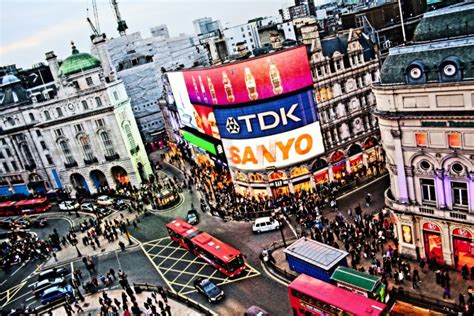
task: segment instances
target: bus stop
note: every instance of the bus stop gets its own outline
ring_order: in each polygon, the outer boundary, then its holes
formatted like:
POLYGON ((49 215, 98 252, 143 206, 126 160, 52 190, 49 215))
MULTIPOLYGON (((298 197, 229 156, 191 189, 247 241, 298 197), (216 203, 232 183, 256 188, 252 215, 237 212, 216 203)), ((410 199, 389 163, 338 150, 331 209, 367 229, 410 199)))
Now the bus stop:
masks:
POLYGON ((331 276, 338 266, 347 266, 347 252, 313 240, 302 237, 284 250, 289 267, 294 271, 299 273, 303 273, 326 282, 331 282, 331 276))

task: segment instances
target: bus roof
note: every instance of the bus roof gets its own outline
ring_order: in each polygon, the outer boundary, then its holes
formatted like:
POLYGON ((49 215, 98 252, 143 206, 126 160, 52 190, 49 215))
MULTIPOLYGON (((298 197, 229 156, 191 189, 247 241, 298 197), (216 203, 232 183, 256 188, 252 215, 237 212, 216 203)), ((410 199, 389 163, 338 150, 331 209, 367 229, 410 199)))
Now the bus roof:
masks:
POLYGON ((4 202, 0 202, 0 207, 10 207, 15 205, 16 203, 16 201, 6 201, 4 202))
POLYGON ((211 254, 224 261, 228 262, 237 256, 240 255, 240 251, 215 238, 210 235, 206 233, 202 233, 191 239, 192 241, 198 244, 202 248, 211 254))
POLYGON ((304 274, 300 274, 287 288, 293 289, 319 300, 353 314, 361 316, 369 316, 382 315, 388 306, 380 302, 367 298, 363 296, 314 278, 304 274))
POLYGON ((30 199, 18 201, 16 205, 19 206, 28 205, 39 204, 44 202, 47 201, 47 198, 43 197, 40 198, 30 199))
POLYGON ((197 228, 191 225, 185 221, 178 218, 165 225, 167 226, 166 227, 183 236, 186 236, 198 230, 197 228))
POLYGON ((378 284, 380 283, 381 277, 376 276, 361 272, 354 269, 349 268, 341 266, 339 266, 334 272, 331 277, 332 280, 350 285, 369 292, 373 292, 378 284))

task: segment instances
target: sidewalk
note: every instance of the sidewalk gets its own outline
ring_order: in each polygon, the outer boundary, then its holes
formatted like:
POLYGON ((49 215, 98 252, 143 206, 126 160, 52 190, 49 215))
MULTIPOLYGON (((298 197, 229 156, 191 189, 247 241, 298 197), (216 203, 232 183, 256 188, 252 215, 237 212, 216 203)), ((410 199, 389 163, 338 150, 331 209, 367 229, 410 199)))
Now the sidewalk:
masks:
MULTIPOLYGON (((79 315, 100 315, 100 307, 99 298, 103 296, 102 291, 86 296, 84 302, 78 302, 84 311, 82 312, 77 312, 77 309, 73 306, 73 310, 79 315)), ((171 308, 171 315, 189 316, 200 315, 204 315, 194 310, 181 303, 168 298, 168 304, 171 308)), ((142 312, 145 313, 144 302, 146 302, 147 298, 152 298, 151 292, 143 292, 140 294, 136 294, 137 302, 142 312)), ((122 302, 121 295, 123 291, 122 289, 116 289, 118 290, 107 291, 108 296, 113 302, 115 298, 121 302, 122 302)), ((52 315, 66 315, 65 308, 62 306, 52 311, 52 315)), ((157 304, 154 300, 153 303, 159 312, 158 303, 157 304)), ((158 293, 156 298, 161 299, 160 295, 158 293)), ((120 308, 120 316, 124 311, 120 308)))

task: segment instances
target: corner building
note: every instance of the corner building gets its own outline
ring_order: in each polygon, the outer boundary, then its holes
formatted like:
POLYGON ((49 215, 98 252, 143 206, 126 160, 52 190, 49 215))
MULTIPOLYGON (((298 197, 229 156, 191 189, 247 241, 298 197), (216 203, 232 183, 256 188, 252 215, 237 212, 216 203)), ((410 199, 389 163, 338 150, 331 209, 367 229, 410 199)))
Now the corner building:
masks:
POLYGON ((400 253, 414 257, 430 258, 452 266, 458 260, 458 270, 465 264, 470 268, 474 263, 474 80, 472 64, 474 53, 474 4, 464 4, 426 13, 415 31, 415 41, 410 45, 391 49, 381 71, 381 82, 373 86, 377 102, 376 113, 378 117, 383 147, 386 153, 386 160, 392 186, 385 193, 385 203, 393 213, 400 242, 400 253))

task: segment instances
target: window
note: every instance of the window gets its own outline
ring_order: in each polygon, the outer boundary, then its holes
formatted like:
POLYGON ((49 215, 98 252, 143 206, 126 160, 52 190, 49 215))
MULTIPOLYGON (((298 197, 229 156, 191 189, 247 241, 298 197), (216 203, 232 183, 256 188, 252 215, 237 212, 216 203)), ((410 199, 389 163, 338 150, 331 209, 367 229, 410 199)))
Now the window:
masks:
POLYGON ((88 104, 86 100, 82 100, 84 101, 81 101, 83 108, 83 110, 88 110, 89 108, 88 104))
POLYGON ((57 107, 56 110, 58 117, 62 117, 63 115, 62 109, 59 107, 57 107))
POLYGON ((47 161, 49 165, 53 165, 54 163, 52 159, 51 155, 47 154, 45 155, 47 160, 47 161))
POLYGON ((113 95, 115 100, 118 100, 119 98, 118 94, 115 90, 113 93, 113 95))
POLYGON ((7 157, 11 157, 12 156, 9 148, 5 148, 5 152, 7 156, 7 157))
POLYGON ((80 132, 83 131, 83 127, 82 124, 78 124, 74 125, 74 128, 76 132, 80 132))
POLYGON ((449 147, 454 147, 458 148, 461 147, 461 135, 456 133, 451 133, 453 134, 448 134, 448 141, 449 147))
POLYGON ((452 191, 453 203, 454 206, 463 207, 468 207, 469 203, 468 202, 468 195, 467 184, 462 182, 451 182, 452 191))
POLYGON ((3 166, 6 172, 10 172, 10 169, 7 163, 5 162, 3 162, 3 166))
POLYGON ((430 170, 431 169, 431 165, 428 161, 424 160, 422 162, 421 160, 420 167, 420 168, 426 171, 430 170))
POLYGON ((55 132, 56 137, 59 137, 64 135, 62 129, 60 128, 58 129, 56 129, 55 132))
POLYGON ((87 135, 84 135, 79 138, 79 141, 82 147, 84 154, 85 159, 90 161, 90 160, 94 159, 94 157, 92 149, 89 138, 87 135))
POLYGON ((51 118, 49 111, 45 111, 43 112, 46 120, 50 120, 51 118))
POLYGON ((97 107, 101 107, 103 105, 100 97, 96 97, 95 99, 97 107))
POLYGON ((88 86, 92 86, 93 84, 92 78, 90 77, 86 77, 86 82, 88 86))
POLYGON ((456 173, 459 174, 463 172, 464 170, 464 168, 462 164, 458 163, 454 163, 451 167, 451 170, 456 173))
POLYGON ((115 155, 115 152, 113 144, 108 133, 104 131, 100 133, 100 137, 103 143, 105 149, 106 155, 107 156, 111 156, 115 155))
POLYGON ((415 133, 416 142, 417 146, 427 146, 427 134, 422 132, 418 133, 415 133))
POLYGON ((424 203, 432 204, 436 202, 435 188, 433 179, 421 179, 422 199, 424 203))
POLYGON ((0 148, 0 159, 1 159, 5 158, 3 153, 0 148))
POLYGON ((105 124, 104 119, 99 119, 94 122, 96 122, 96 126, 98 127, 102 127, 106 125, 105 124))
POLYGON ((43 150, 47 150, 48 149, 44 141, 40 141, 40 144, 43 150))
POLYGON ((69 144, 66 140, 62 140, 59 144, 67 164, 71 164, 75 162, 70 148, 69 144))
POLYGON ((14 171, 18 171, 18 167, 15 161, 11 161, 11 164, 14 171))
POLYGON ((35 119, 35 118, 33 114, 34 113, 29 113, 29 117, 30 121, 34 121, 35 119))
POLYGON ((39 137, 43 136, 42 135, 40 130, 36 130, 36 135, 39 137))
POLYGON ((248 32, 248 35, 251 36, 252 36, 251 32, 248 32))
POLYGON ((130 124, 126 123, 124 126, 124 128, 127 138, 132 149, 134 149, 136 146, 135 141, 133 137, 131 129, 130 124))
POLYGON ((21 152, 27 164, 32 165, 34 164, 34 159, 31 152, 29 147, 26 142, 23 142, 20 146, 21 152))

